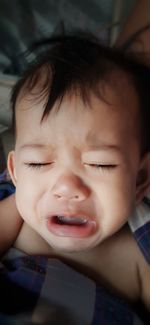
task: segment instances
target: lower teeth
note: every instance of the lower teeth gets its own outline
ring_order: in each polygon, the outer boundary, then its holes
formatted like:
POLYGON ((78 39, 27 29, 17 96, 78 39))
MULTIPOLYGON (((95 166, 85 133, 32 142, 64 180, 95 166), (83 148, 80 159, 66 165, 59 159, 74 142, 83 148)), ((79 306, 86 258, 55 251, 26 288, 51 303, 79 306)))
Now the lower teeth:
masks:
POLYGON ((77 226, 85 225, 87 223, 87 219, 86 219, 83 217, 71 217, 57 216, 56 219, 57 217, 56 221, 57 223, 63 225, 68 225, 66 224, 70 225, 77 226))

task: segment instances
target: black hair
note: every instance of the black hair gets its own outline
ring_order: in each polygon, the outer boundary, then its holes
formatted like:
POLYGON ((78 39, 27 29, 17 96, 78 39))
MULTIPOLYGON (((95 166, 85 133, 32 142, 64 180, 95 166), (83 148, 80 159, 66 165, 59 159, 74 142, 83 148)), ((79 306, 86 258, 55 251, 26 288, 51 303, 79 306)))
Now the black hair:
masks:
POLYGON ((35 61, 30 65, 16 84, 12 93, 11 100, 13 115, 13 121, 15 125, 15 108, 17 99, 19 94, 23 90, 27 93, 33 94, 37 97, 37 93, 33 92, 33 91, 40 81, 44 70, 44 80, 41 84, 40 92, 38 88, 38 98, 46 98, 46 99, 41 122, 50 112, 55 103, 62 100, 65 95, 73 90, 77 90, 84 101, 89 101, 89 94, 92 90, 98 97, 100 93, 100 84, 109 82, 110 77, 113 72, 119 70, 126 73, 136 91, 139 104, 139 108, 140 114, 139 118, 140 122, 140 131, 141 153, 142 155, 150 150, 150 130, 149 126, 150 116, 150 69, 134 59, 131 55, 124 52, 121 49, 111 48, 101 45, 97 39, 81 35, 69 35, 67 36, 60 36, 51 38, 36 45, 39 52, 35 61), (47 49, 40 51, 39 50, 43 45, 47 49))

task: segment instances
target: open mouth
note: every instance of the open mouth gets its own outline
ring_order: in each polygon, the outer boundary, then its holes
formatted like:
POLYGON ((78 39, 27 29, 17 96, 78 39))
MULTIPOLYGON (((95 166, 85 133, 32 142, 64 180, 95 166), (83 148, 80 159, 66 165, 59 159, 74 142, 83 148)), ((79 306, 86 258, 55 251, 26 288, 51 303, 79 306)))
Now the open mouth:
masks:
POLYGON ((54 216, 48 217, 47 220, 47 227, 50 232, 58 236, 73 237, 79 237, 79 238, 83 237, 87 237, 94 233, 93 232, 96 228, 96 221, 91 218, 84 216, 55 215, 54 216))
POLYGON ((53 222, 60 225, 78 226, 85 226, 87 224, 88 220, 84 217, 74 217, 58 215, 59 216, 56 216, 52 217, 52 222, 53 222))

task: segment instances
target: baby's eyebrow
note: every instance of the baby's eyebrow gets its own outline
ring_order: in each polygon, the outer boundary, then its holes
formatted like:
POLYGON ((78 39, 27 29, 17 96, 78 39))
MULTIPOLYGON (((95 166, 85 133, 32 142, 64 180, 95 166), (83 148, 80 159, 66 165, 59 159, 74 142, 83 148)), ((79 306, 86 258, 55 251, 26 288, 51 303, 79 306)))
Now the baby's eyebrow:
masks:
POLYGON ((101 143, 97 144, 99 143, 96 144, 95 143, 87 145, 87 151, 117 151, 118 153, 122 153, 122 148, 120 146, 111 144, 105 144, 107 143, 103 144, 101 143))
POLYGON ((40 143, 26 143, 28 144, 24 144, 20 146, 19 145, 19 149, 18 147, 19 151, 22 151, 28 149, 26 150, 31 149, 46 149, 48 146, 46 144, 40 143))
POLYGON ((105 150, 109 150, 116 151, 121 153, 122 152, 122 148, 118 145, 114 143, 113 144, 111 140, 110 143, 108 140, 102 139, 96 136, 93 132, 89 132, 87 135, 86 139, 86 143, 88 150, 98 151, 105 150))
MULTIPOLYGON (((86 151, 94 151, 109 150, 113 151, 122 152, 121 148, 119 146, 110 144, 102 143, 91 143, 86 146, 86 151)), ((26 143, 28 144, 24 144, 19 147, 19 151, 23 151, 27 149, 48 149, 49 147, 50 146, 42 143, 26 143)))

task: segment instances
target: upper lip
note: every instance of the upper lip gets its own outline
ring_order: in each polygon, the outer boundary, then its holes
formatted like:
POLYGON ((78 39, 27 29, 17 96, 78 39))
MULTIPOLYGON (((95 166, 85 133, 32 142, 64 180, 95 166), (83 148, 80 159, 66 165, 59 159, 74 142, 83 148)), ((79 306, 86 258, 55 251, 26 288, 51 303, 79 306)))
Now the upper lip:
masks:
POLYGON ((74 213, 67 211, 69 212, 63 211, 54 211, 56 212, 48 213, 46 217, 47 219, 50 218, 57 216, 61 216, 73 218, 78 217, 78 218, 81 217, 87 219, 88 221, 92 221, 93 220, 94 222, 95 218, 92 216, 87 215, 89 214, 83 213, 80 211, 72 212, 74 213))

